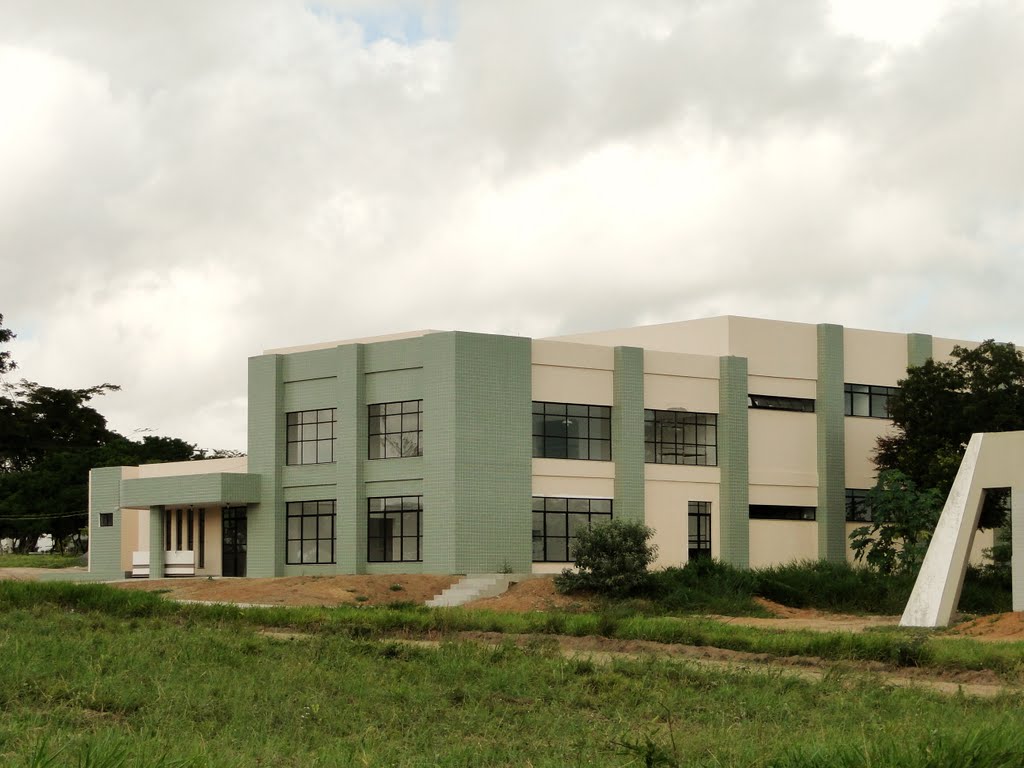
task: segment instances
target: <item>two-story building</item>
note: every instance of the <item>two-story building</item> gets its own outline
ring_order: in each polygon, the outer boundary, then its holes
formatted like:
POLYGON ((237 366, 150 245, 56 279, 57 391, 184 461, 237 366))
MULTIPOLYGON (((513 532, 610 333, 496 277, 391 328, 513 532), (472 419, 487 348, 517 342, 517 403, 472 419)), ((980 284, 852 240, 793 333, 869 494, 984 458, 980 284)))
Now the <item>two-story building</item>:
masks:
MULTIPOLYGON (((569 563, 576 531, 613 518, 644 521, 655 530, 659 566, 680 565, 693 557, 712 556, 744 568, 814 558, 841 560, 849 557, 848 532, 864 518, 863 493, 875 483, 871 455, 877 438, 891 428, 887 402, 909 366, 947 358, 957 341, 929 336, 728 316, 543 339, 460 332, 427 331, 267 351, 249 360, 247 458, 94 469, 90 481, 90 571, 99 576, 199 574, 233 576, 366 573, 558 572, 569 563)), ((991 544, 990 534, 976 537, 975 550, 991 544)))

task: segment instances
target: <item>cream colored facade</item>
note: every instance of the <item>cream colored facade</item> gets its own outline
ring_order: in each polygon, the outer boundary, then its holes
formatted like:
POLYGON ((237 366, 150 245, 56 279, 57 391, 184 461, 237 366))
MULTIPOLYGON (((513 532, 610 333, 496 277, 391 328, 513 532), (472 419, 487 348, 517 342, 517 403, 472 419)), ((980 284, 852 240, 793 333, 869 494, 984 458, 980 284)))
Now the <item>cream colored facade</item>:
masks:
MULTIPOLYGON (((849 386, 894 387, 912 364, 948 359, 953 347, 974 342, 820 325, 727 316, 534 340, 457 332, 421 331, 273 350, 250 359, 249 458, 94 470, 90 493, 93 570, 109 574, 189 572, 195 575, 497 571, 510 564, 539 573, 560 572, 568 560, 548 555, 549 538, 571 539, 570 525, 581 524, 567 511, 561 520, 547 500, 573 499, 622 519, 643 520, 654 529, 660 567, 684 565, 693 550, 746 568, 800 560, 852 558, 847 535, 860 524, 846 521, 846 491, 865 491, 876 482, 871 455, 878 438, 893 429, 888 418, 847 414, 844 399, 849 386), (599 408, 610 435, 606 453, 586 459, 557 457, 535 430, 551 421, 546 410, 535 417, 531 452, 529 402, 599 408), (368 406, 412 402, 423 416, 422 452, 396 458, 368 455, 368 406), (396 534, 417 556, 384 562, 372 558, 367 530, 371 502, 382 498, 419 499, 418 540, 396 534), (301 467, 287 457, 286 417, 330 412, 332 455, 301 467), (311 542, 316 562, 292 561, 295 540, 295 504, 316 501, 336 511, 317 523, 333 530, 328 560, 323 533, 311 542), (647 426, 662 418, 712 430, 693 454, 683 439, 669 452, 648 441, 647 426), (695 543, 690 531, 697 517, 711 522, 695 543), (226 545, 240 518, 247 540, 226 545), (532 541, 529 522, 531 496, 534 504, 532 541)), ((974 537, 974 558, 992 542, 988 533, 974 537)))

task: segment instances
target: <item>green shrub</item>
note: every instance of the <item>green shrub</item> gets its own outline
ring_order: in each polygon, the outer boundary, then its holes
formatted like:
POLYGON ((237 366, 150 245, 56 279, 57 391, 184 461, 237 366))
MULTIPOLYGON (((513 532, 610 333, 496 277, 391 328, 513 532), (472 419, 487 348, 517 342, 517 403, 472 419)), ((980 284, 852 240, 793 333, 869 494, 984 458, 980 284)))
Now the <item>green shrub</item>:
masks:
POLYGON ((576 570, 565 569, 555 580, 556 588, 561 592, 589 591, 611 597, 626 597, 640 592, 648 585, 650 578, 648 570, 656 555, 656 547, 648 542, 654 530, 639 522, 615 520, 578 531, 574 551, 576 570))

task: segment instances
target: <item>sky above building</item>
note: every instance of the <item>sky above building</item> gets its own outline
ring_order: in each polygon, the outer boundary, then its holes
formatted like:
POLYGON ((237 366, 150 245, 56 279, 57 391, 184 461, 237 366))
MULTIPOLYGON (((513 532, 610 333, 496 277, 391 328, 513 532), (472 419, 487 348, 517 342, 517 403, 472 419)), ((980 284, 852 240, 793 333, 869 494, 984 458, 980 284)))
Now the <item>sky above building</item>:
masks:
POLYGON ((122 385, 96 404, 118 431, 150 430, 213 448, 245 449, 246 358, 262 349, 430 327, 538 336, 730 314, 979 339, 1024 340, 1022 258, 1024 7, 1018 2, 823 0, 400 2, 188 0, 173 3, 0 1, 0 314, 19 337, 10 347, 23 377, 55 386, 122 385))

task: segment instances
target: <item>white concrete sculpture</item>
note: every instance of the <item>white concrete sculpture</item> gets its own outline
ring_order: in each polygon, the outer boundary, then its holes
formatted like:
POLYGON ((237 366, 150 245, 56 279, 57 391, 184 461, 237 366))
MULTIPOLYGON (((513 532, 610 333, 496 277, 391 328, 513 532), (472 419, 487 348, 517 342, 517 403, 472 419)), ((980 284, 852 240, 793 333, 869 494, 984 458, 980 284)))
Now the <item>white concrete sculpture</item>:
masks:
POLYGON ((917 579, 900 622, 900 626, 933 628, 948 625, 959 600, 973 540, 987 489, 1011 488, 1012 568, 1013 609, 1017 611, 1024 610, 1024 431, 996 433, 977 433, 972 436, 940 517, 917 579))

